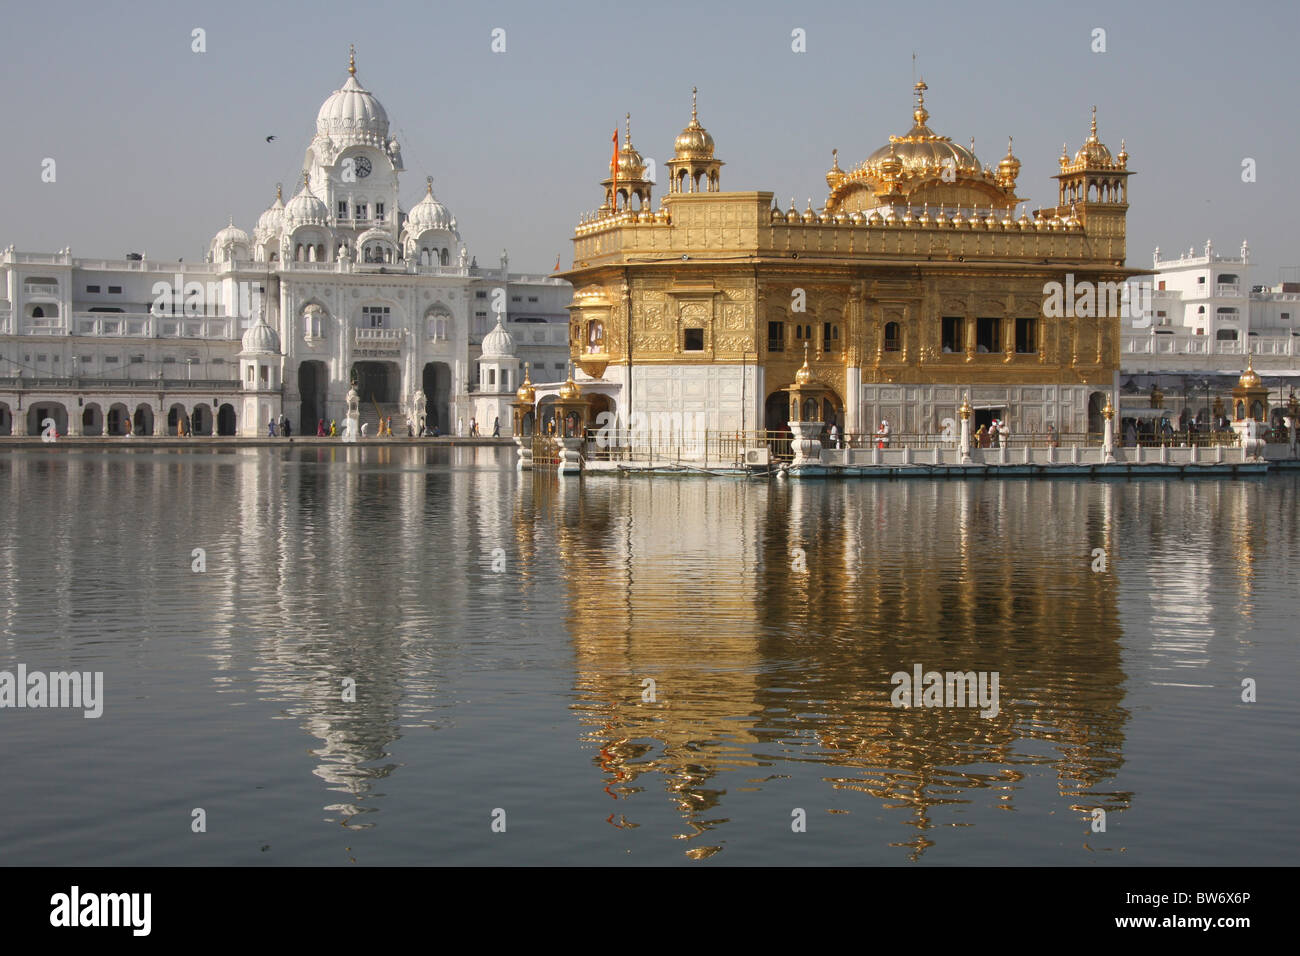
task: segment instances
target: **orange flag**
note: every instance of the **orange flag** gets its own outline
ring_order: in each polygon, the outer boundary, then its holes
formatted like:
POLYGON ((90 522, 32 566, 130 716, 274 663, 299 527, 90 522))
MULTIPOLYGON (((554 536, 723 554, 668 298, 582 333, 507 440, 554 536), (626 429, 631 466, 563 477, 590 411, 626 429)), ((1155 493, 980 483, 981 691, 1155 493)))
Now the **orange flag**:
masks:
POLYGON ((613 154, 611 160, 611 175, 613 184, 612 189, 612 204, 614 211, 617 211, 617 180, 619 149, 619 134, 616 126, 612 139, 614 146, 613 154))

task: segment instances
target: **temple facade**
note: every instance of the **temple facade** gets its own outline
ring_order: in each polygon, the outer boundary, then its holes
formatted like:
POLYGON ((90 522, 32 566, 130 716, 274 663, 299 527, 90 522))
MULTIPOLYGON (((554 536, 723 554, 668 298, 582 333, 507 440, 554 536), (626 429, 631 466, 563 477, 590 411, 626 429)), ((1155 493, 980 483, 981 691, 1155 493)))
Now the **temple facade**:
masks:
POLYGON ((570 310, 570 345, 583 394, 620 429, 684 427, 721 432, 779 430, 787 425, 786 389, 806 358, 814 381, 826 388, 824 419, 849 435, 871 433, 886 419, 893 434, 934 434, 952 426, 967 395, 978 423, 1001 419, 1019 434, 1100 432, 1102 410, 1117 384, 1125 281, 1142 271, 1126 267, 1129 156, 1124 148, 1114 155, 1099 138, 1095 108, 1087 138, 1074 153, 1063 147, 1053 205, 1028 212, 1016 192, 1020 165, 1011 148, 993 166, 930 128, 924 81, 914 88, 913 125, 853 166, 841 167, 836 150, 827 176, 828 194, 819 208, 780 207, 771 191, 724 191, 721 160, 694 104, 667 165, 667 191, 655 209, 645 163, 628 133, 603 184, 603 205, 580 221, 573 237, 573 266, 562 275, 576 288, 570 310))
MULTIPOLYGON (((296 434, 315 434, 319 424, 343 420, 349 388, 358 388, 361 419, 375 435, 379 419, 391 420, 395 435, 425 425, 444 434, 466 433, 471 417, 489 428, 530 363, 535 381, 561 380, 568 356, 568 283, 552 276, 511 273, 504 250, 497 264, 481 268, 461 238, 457 218, 434 194, 431 177, 420 184, 418 202, 402 203, 403 156, 383 105, 360 81, 352 57, 343 82, 319 107, 297 186, 276 193, 250 233, 230 221, 211 238, 203 262, 160 262, 138 253, 119 260, 73 258, 69 247, 51 254, 0 249, 0 434, 35 435, 47 426, 64 435, 266 435, 271 420, 286 416, 296 434)), ((501 416, 508 435, 510 415, 501 416)))

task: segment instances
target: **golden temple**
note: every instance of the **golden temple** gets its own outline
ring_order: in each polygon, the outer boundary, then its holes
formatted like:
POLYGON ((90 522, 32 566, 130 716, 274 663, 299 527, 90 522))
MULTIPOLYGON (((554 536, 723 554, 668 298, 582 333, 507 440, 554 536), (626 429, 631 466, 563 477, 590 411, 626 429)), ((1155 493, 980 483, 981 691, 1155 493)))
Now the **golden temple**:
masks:
POLYGON ((713 137, 701 123, 693 93, 691 120, 675 140, 666 193, 654 209, 649 165, 627 135, 603 183, 605 201, 575 227, 572 268, 559 274, 574 284, 570 336, 572 358, 585 374, 577 383, 624 428, 639 416, 684 414, 703 417, 707 428, 725 431, 785 427, 785 395, 807 351, 813 380, 827 389, 826 415, 848 434, 870 432, 877 420, 889 419, 895 432, 934 434, 970 394, 978 415, 1007 419, 1018 433, 1097 431, 1119 367, 1120 303, 1099 292, 1092 308, 1059 312, 1047 307, 1049 287, 1113 289, 1140 271, 1125 266, 1128 154, 1113 155, 1098 137, 1095 107, 1088 137, 1074 154, 1061 154, 1056 205, 1028 212, 1016 191, 1021 165, 1010 146, 995 166, 983 165, 974 152, 931 130, 923 80, 914 85, 913 125, 851 168, 841 168, 837 150, 826 178, 829 191, 821 208, 780 208, 771 191, 724 192, 713 137))

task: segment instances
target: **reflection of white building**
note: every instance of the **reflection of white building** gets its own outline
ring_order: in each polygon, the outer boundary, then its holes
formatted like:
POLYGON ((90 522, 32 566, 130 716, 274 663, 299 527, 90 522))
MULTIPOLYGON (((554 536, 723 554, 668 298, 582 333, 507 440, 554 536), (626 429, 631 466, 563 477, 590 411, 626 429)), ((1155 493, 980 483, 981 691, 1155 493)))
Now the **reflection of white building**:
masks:
POLYGON ((120 261, 73 259, 68 249, 50 255, 0 251, 0 434, 36 434, 44 417, 54 418, 62 434, 123 434, 129 420, 136 434, 172 434, 183 417, 197 434, 264 434, 269 418, 285 413, 298 433, 314 433, 319 420, 343 419, 350 382, 362 393, 362 421, 391 416, 395 433, 402 435, 423 391, 429 424, 448 432, 475 412, 472 395, 481 388, 479 345, 499 311, 517 346, 513 364, 493 364, 494 379, 516 382, 523 360, 559 373, 567 356, 569 284, 556 278, 510 275, 504 253, 496 270, 479 269, 461 240, 456 219, 425 182, 424 195, 406 212, 400 204, 401 152, 381 103, 359 83, 353 60, 344 84, 321 105, 299 183, 287 202, 280 188, 250 234, 230 223, 213 237, 204 264, 156 263, 136 254, 120 261))

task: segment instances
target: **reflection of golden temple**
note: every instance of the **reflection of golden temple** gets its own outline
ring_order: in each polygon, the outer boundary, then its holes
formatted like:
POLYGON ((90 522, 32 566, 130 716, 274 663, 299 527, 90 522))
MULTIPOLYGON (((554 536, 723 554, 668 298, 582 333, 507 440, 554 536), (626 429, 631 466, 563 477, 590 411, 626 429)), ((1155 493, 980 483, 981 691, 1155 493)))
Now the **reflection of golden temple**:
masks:
MULTIPOLYGON (((787 761, 819 763, 830 789, 865 794, 888 807, 904 810, 916 837, 898 841, 921 852, 950 817, 936 810, 988 795, 1011 807, 1029 764, 1053 767, 1060 793, 1074 805, 1124 808, 1129 797, 1099 789, 1122 764, 1124 700, 1115 575, 1093 573, 1086 559, 1062 568, 1051 556, 1063 548, 1057 537, 1089 531, 1069 548, 1085 556, 1096 546, 1115 557, 1118 544, 1113 488, 1078 484, 1005 484, 981 493, 970 486, 773 484, 765 490, 706 482, 618 483, 608 495, 562 497, 553 532, 569 582, 569 621, 579 672, 575 704, 604 787, 621 802, 612 825, 637 825, 647 788, 669 792, 690 832, 723 836, 734 789, 760 786, 787 761), (1002 711, 990 720, 971 710, 895 709, 889 702, 889 674, 917 663, 1001 671, 1002 711), (1027 758, 1024 739, 1049 741, 1056 752, 1027 758), (643 678, 656 680, 657 702, 643 701, 643 678), (709 532, 718 525, 737 529, 723 541, 709 532), (926 541, 927 549, 899 549, 898 541, 926 541), (1055 516, 1047 539, 1040 519, 1045 510, 1055 516), (709 520, 682 524, 680 514, 707 514, 709 520), (764 773, 747 773, 763 753, 764 773)), ((825 807, 844 807, 827 792, 825 807)))

